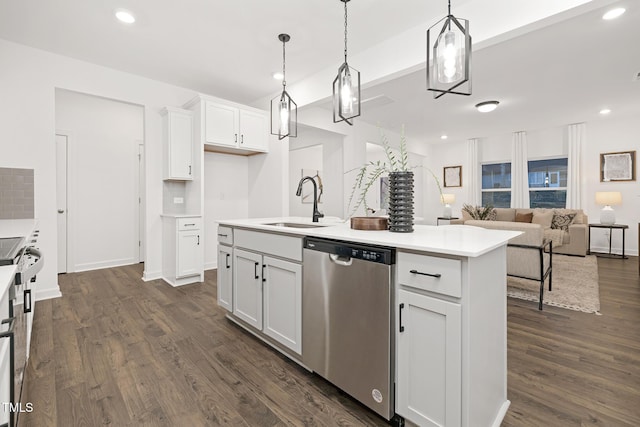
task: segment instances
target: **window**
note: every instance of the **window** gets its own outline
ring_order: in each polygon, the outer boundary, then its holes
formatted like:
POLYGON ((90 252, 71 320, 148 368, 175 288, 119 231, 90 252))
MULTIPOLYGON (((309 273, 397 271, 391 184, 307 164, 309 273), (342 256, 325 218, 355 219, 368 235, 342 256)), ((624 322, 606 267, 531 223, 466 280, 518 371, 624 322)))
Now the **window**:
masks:
POLYGON ((511 195, 511 162, 504 163, 486 164, 482 165, 482 206, 490 204, 496 207, 510 207, 511 195))
POLYGON ((530 208, 564 208, 566 204, 567 170, 568 158, 552 158, 554 159, 536 160, 528 161, 528 175, 530 203, 530 208))

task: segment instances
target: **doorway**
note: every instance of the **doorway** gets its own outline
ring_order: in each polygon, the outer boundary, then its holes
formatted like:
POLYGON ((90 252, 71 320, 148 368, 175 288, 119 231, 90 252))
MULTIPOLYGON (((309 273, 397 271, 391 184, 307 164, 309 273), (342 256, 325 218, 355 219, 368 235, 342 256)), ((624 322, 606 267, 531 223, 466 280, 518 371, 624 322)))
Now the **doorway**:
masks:
POLYGON ((144 190, 143 150, 144 130, 144 110, 142 106, 56 88, 56 140, 58 241, 58 272, 76 272, 137 263, 144 260, 143 234, 144 190))

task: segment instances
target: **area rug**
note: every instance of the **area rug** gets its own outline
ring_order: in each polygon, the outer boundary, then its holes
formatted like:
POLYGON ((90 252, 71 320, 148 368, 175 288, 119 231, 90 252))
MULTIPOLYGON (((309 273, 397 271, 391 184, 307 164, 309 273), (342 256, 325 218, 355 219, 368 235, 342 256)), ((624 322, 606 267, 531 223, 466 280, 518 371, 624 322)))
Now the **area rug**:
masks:
MULTIPOLYGON (((596 256, 577 257, 553 254, 553 274, 552 291, 548 292, 548 281, 545 281, 545 289, 543 303, 546 305, 590 313, 598 313, 600 308, 597 261, 596 256)), ((507 296, 532 301, 539 301, 539 281, 508 277, 507 296)))

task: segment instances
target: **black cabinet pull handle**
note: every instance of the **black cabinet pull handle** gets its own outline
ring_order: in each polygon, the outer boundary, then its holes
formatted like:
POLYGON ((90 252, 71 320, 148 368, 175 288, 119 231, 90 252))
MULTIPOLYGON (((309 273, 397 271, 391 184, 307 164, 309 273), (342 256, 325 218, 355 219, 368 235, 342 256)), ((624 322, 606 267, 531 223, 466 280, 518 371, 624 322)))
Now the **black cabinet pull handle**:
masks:
POLYGON ((230 254, 226 254, 226 258, 225 262, 226 264, 226 268, 229 269, 230 267, 229 261, 230 257, 230 254))
POLYGON ((191 226, 195 226, 195 223, 187 223, 183 225, 186 227, 191 226))
POLYGON ((404 327, 402 324, 402 311, 404 308, 404 303, 401 303, 399 306, 399 332, 404 332, 404 327))
POLYGON ((440 273, 431 274, 433 273, 428 273, 420 272, 416 270, 410 270, 410 273, 420 275, 428 276, 438 278, 442 277, 440 273))
POLYGON ((187 174, 192 175, 192 167, 193 166, 189 165, 189 173, 187 174))
POLYGON ((229 237, 227 236, 229 235, 225 234, 218 233, 218 236, 221 237, 229 237))
POLYGON ((238 135, 237 132, 236 134, 234 134, 235 141, 237 144, 238 141, 238 137, 237 139, 238 135))
POLYGON ((257 271, 257 267, 258 267, 260 263, 259 262, 255 262, 254 269, 254 273, 255 279, 259 279, 259 276, 257 271))
POLYGON ((197 235, 197 245, 200 245, 200 237, 201 236, 197 235))
POLYGON ((30 313, 32 309, 31 293, 31 289, 25 289, 24 292, 24 313, 30 313))
POLYGON ((262 267, 262 282, 266 282, 265 270, 266 264, 263 264, 262 267))
POLYGON ((241 134, 241 145, 243 142, 244 135, 242 134, 241 134))

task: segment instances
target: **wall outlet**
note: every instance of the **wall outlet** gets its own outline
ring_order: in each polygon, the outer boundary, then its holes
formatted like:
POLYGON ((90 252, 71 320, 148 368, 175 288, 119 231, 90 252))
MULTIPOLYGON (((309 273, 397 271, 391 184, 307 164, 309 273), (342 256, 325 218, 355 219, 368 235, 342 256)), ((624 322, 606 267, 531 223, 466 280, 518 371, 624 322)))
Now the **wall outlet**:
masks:
POLYGON ((184 202, 184 198, 182 197, 174 197, 173 199, 173 203, 176 204, 183 204, 184 202))

